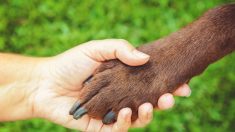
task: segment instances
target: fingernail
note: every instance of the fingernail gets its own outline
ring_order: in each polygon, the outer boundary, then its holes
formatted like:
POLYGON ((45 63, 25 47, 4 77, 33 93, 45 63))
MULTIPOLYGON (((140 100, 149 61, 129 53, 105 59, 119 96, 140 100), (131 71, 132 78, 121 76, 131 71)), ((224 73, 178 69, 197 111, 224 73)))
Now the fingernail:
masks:
POLYGON ((147 111, 147 119, 152 119, 152 110, 148 110, 150 111, 147 111))
POLYGON ((102 121, 104 125, 105 124, 110 124, 114 122, 115 120, 115 113, 111 111, 107 114, 106 114, 102 121))
POLYGON ((83 108, 78 109, 74 114, 73 116, 75 120, 76 118, 76 120, 80 118, 87 113, 87 110, 86 109, 82 107, 83 108))
POLYGON ((187 97, 191 96, 191 90, 189 89, 186 96, 187 97))
POLYGON ((80 106, 80 102, 78 101, 76 101, 72 107, 69 112, 70 115, 73 115, 80 106))
POLYGON ((184 86, 183 90, 185 97, 189 97, 191 94, 191 90, 188 85, 184 84, 183 88, 184 86))
POLYGON ((172 95, 171 94, 167 94, 162 96, 164 97, 161 99, 163 99, 161 103, 160 104, 162 105, 158 106, 162 108, 160 109, 168 109, 172 107, 173 107, 174 103, 174 100, 172 95))
POLYGON ((173 107, 174 103, 175 103, 173 98, 172 95, 170 95, 166 97, 167 102, 169 102, 169 104, 168 108, 169 108, 173 107))
POLYGON ((152 112, 153 108, 152 107, 148 107, 147 109, 146 107, 146 117, 149 119, 152 114, 153 110, 152 112))
POLYGON ((149 58, 150 56, 144 53, 137 50, 134 50, 133 53, 135 55, 139 58, 149 58))
POLYGON ((129 119, 130 110, 129 109, 125 109, 122 114, 123 119, 126 121, 130 120, 129 119))
POLYGON ((152 108, 150 109, 148 109, 147 112, 148 114, 153 112, 152 108))
POLYGON ((84 82, 86 84, 90 83, 93 77, 93 75, 89 76, 84 82))

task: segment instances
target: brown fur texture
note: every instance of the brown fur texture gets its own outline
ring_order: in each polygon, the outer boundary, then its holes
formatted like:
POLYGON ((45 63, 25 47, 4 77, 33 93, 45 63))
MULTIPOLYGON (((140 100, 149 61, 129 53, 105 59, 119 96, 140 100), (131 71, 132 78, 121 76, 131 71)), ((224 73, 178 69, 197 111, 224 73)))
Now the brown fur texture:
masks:
POLYGON ((131 67, 124 64, 117 60, 114 60, 103 63, 97 70, 92 79, 87 83, 85 83, 79 99, 82 105, 87 111, 88 115, 94 118, 101 119, 110 111, 114 111, 116 117, 119 110, 125 107, 131 108, 133 112, 132 117, 132 121, 137 119, 138 107, 145 102, 150 102, 153 106, 157 106, 157 102, 160 96, 168 92, 173 93, 176 89, 176 88, 190 80, 193 77, 198 75, 204 71, 208 66, 210 64, 230 53, 234 51, 235 47, 235 4, 229 4, 215 8, 208 11, 197 20, 178 31, 166 37, 151 43, 142 46, 137 49, 148 54, 151 56, 150 61, 146 65, 135 67, 131 67))

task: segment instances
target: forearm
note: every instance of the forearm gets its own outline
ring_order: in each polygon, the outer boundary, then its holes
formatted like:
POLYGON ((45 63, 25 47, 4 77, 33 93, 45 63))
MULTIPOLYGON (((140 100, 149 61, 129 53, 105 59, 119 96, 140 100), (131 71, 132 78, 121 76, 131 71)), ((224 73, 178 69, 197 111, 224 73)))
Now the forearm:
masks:
POLYGON ((39 74, 34 72, 36 72, 35 68, 39 65, 37 65, 40 60, 35 58, 21 56, 9 54, 4 54, 0 53, 0 107, 0 121, 2 121, 15 120, 28 118, 32 116, 32 109, 30 99, 30 93, 33 91, 34 87, 37 87, 37 79, 35 79, 39 74))

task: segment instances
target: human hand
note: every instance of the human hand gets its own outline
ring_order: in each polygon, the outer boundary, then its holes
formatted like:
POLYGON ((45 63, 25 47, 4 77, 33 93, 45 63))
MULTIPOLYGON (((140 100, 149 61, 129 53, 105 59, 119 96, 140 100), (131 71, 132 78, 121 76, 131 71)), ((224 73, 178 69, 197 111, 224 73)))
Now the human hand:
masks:
MULTIPOLYGON (((85 84, 78 97, 78 102, 74 106, 71 111, 71 113, 76 120, 83 116, 86 112, 90 117, 98 119, 103 119, 103 123, 108 124, 115 122, 118 113, 122 108, 129 107, 132 109, 132 121, 136 120, 138 116, 138 107, 142 104, 149 101, 152 105, 161 107, 161 104, 158 104, 158 100, 160 96, 168 92, 174 92, 177 88, 168 89, 167 79, 171 78, 171 74, 167 76, 169 72, 174 73, 166 68, 167 64, 161 65, 161 62, 166 62, 170 59, 164 58, 162 51, 160 55, 161 56, 157 56, 157 49, 152 49, 150 46, 152 45, 146 45, 145 48, 148 49, 151 54, 155 53, 153 57, 150 62, 145 65, 141 67, 130 67, 116 60, 103 63, 96 71, 91 79, 85 84), (154 63, 159 60, 159 64, 154 63)), ((191 91, 187 90, 188 94, 191 91)), ((186 84, 182 86, 187 87, 186 84)))
MULTIPOLYGON (((101 120, 93 119, 86 115, 79 120, 75 120, 68 114, 71 107, 78 98, 78 96, 83 88, 83 82, 93 74, 94 72, 104 61, 116 58, 129 65, 134 66, 141 65, 147 62, 149 58, 149 56, 139 52, 124 40, 109 39, 105 40, 91 41, 76 47, 56 56, 43 59, 37 66, 36 70, 40 72, 39 86, 31 93, 34 117, 38 117, 47 119, 51 121, 69 128, 80 130, 89 131, 127 131, 130 126, 136 127, 140 127, 144 126, 150 122, 152 117, 152 105, 149 103, 145 103, 139 107, 138 119, 133 123, 131 123, 131 109, 125 108, 120 111, 118 117, 117 122, 112 125, 104 125, 101 120)), ((174 103, 174 100, 172 94, 168 93, 159 98, 158 105, 159 109, 166 109, 172 107, 174 103)), ((187 85, 183 85, 173 94, 181 96, 187 96, 190 94, 190 90, 187 85)))

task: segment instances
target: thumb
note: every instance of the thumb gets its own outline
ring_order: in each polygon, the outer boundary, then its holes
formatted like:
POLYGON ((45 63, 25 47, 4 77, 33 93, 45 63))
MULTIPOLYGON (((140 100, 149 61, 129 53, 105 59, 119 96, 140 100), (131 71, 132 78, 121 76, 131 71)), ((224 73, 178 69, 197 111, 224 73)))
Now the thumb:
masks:
POLYGON ((136 66, 145 64, 148 60, 149 60, 150 56, 137 50, 129 43, 125 40, 119 39, 107 39, 105 40, 97 40, 88 42, 83 45, 79 46, 79 50, 80 50, 91 58, 99 62, 107 60, 116 59, 118 59, 124 63, 131 66, 136 66))

